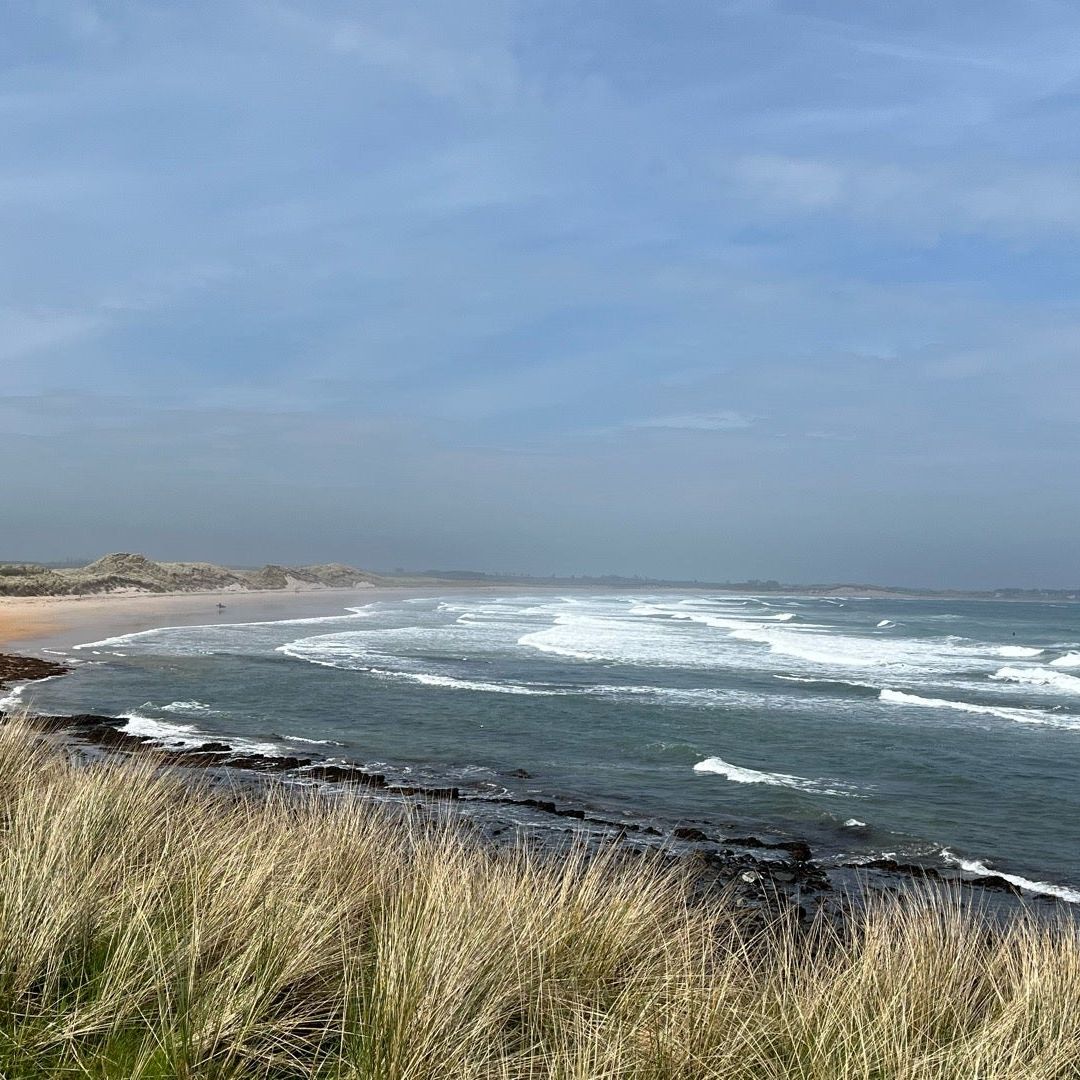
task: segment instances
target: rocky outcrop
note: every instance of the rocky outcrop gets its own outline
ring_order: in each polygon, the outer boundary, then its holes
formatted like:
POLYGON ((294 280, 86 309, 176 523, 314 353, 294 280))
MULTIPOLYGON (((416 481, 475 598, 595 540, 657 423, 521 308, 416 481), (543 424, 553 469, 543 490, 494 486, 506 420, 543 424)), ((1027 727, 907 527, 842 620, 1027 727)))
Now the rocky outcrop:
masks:
POLYGON ((44 679, 66 674, 71 669, 62 664, 34 657, 27 657, 4 654, 0 654, 0 690, 13 683, 44 679))
POLYGON ((158 562, 136 553, 112 553, 80 568, 53 569, 33 564, 0 564, 0 595, 31 596, 104 594, 122 591, 154 593, 361 587, 378 583, 380 579, 376 575, 340 564, 314 565, 294 568, 270 564, 255 570, 233 569, 209 563, 158 562))

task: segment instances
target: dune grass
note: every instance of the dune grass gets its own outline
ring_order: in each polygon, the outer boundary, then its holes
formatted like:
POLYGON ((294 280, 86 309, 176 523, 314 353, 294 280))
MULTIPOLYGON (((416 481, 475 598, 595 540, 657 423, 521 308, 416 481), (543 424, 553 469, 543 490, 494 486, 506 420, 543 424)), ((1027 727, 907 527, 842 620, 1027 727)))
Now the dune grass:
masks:
POLYGON ((482 847, 449 822, 437 825, 381 813, 360 799, 213 792, 155 772, 152 761, 79 766, 17 721, 0 728, 0 1077, 15 1080, 43 1077, 154 1078, 314 1077, 383 1080, 552 1078, 560 1080, 726 1078, 1034 1080, 1080 1076, 1080 936, 1074 926, 1019 919, 1002 929, 981 922, 952 894, 931 894, 877 906, 839 933, 822 924, 807 932, 783 917, 763 930, 725 901, 689 903, 686 879, 655 862, 569 852, 560 860, 482 847))

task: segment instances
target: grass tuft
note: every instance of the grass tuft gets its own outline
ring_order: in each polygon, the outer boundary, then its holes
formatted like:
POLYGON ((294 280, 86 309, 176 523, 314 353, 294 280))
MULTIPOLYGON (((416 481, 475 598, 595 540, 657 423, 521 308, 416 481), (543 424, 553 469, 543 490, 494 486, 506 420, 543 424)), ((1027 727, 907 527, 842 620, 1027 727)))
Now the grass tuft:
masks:
POLYGON ((40 1077, 375 1080, 849 1080, 1062 1080, 1080 1077, 1080 938, 1075 923, 1020 918, 992 926, 948 892, 927 892, 874 905, 839 930, 823 922, 808 929, 782 917, 764 929, 725 902, 692 902, 685 877, 650 860, 571 850, 557 860, 522 849, 497 851, 474 842, 450 821, 435 824, 382 811, 368 801, 274 790, 223 792, 156 770, 152 760, 77 764, 16 718, 0 728, 0 1075, 6 1080, 40 1077))

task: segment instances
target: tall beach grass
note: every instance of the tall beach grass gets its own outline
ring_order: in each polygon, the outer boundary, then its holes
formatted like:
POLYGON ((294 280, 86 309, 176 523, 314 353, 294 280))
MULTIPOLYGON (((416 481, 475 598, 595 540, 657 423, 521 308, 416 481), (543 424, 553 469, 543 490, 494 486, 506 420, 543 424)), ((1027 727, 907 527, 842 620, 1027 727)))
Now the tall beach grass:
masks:
POLYGON ((482 846, 456 826, 384 811, 359 798, 304 795, 282 790, 217 791, 156 769, 151 759, 80 765, 17 719, 0 728, 0 1076, 8 1080, 43 1077, 156 1078, 311 1077, 374 1080, 798 1078, 805 1080, 1034 1080, 1080 1076, 1080 935, 1073 924, 1018 918, 1004 926, 985 923, 953 894, 929 892, 875 905, 837 930, 780 917, 764 928, 721 897, 709 902, 691 899, 686 876, 654 860, 569 850, 560 859, 482 846))

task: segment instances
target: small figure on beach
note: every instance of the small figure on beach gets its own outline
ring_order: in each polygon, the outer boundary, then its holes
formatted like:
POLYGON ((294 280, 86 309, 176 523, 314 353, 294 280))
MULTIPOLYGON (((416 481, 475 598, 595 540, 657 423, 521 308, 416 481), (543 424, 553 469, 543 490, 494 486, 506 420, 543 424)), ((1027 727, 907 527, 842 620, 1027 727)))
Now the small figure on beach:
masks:
POLYGON ((223 603, 219 602, 216 605, 216 606, 218 610, 224 610, 226 606, 223 603))

